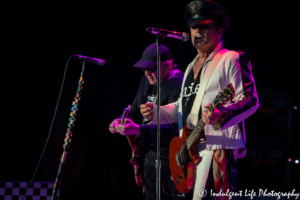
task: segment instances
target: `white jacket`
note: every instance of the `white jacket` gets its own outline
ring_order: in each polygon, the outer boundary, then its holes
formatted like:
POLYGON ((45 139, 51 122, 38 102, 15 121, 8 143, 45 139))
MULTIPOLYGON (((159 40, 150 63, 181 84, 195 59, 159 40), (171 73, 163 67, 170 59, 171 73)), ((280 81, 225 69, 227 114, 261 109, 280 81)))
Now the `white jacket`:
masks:
MULTIPOLYGON (((206 104, 211 103, 220 92, 230 83, 232 84, 235 90, 235 97, 232 103, 229 101, 220 109, 229 113, 223 121, 223 122, 212 125, 205 125, 204 129, 205 133, 206 146, 208 151, 219 149, 233 149, 235 159, 244 157, 246 153, 245 144, 246 140, 245 136, 244 119, 253 114, 259 108, 259 102, 257 93, 252 73, 252 67, 246 56, 243 52, 231 51, 227 51, 220 60, 212 73, 206 87, 202 102, 202 112, 206 104)), ((182 124, 182 98, 181 98, 185 82, 189 74, 198 58, 198 54, 195 59, 190 63, 185 72, 180 98, 176 102, 160 107, 160 124, 168 124, 178 122, 181 137, 183 129, 182 124)), ((222 43, 219 43, 204 64, 203 67, 200 80, 202 80, 208 64, 221 48, 222 43)), ((187 125, 196 125, 198 121, 198 116, 188 116, 187 125)), ((153 104, 154 115, 151 124, 157 124, 157 106, 153 104)))

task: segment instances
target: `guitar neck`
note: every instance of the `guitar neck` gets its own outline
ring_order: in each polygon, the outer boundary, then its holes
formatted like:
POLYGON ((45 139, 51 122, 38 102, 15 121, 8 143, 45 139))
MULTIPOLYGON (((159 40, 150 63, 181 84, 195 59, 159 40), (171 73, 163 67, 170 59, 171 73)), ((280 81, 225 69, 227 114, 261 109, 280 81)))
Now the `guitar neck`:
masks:
MULTIPOLYGON (((189 150, 192 145, 196 142, 199 137, 201 132, 203 131, 205 124, 202 120, 203 119, 200 119, 195 127, 192 131, 190 135, 186 141, 187 149, 189 150)), ((214 105, 213 103, 209 106, 208 110, 212 111, 214 109, 214 105)))
POLYGON ((125 120, 128 114, 129 110, 129 108, 125 108, 123 112, 123 114, 121 120, 121 124, 124 125, 125 124, 125 120))
POLYGON ((123 126, 125 123, 125 117, 123 118, 122 116, 121 123, 123 126))

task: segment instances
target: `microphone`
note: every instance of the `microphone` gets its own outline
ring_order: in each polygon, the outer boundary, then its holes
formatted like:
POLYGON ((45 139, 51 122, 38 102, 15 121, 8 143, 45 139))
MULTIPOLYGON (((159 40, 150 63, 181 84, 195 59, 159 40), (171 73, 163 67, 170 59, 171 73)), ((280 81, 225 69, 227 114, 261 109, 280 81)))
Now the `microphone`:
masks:
POLYGON ((152 33, 150 34, 155 34, 157 35, 169 37, 182 40, 183 42, 184 40, 184 42, 189 40, 189 34, 184 32, 171 31, 157 28, 149 27, 146 30, 146 31, 152 33))
POLYGON ((92 63, 102 66, 105 64, 105 61, 101 59, 94 58, 81 55, 73 55, 79 59, 80 59, 87 61, 85 62, 92 63))

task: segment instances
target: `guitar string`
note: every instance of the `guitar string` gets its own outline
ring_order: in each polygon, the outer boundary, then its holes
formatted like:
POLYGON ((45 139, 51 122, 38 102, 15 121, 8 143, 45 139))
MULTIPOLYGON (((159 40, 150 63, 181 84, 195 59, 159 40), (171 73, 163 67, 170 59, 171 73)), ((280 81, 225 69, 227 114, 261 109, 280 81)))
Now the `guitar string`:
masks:
MULTIPOLYGON (((196 140, 196 138, 198 138, 201 132, 202 128, 204 128, 205 123, 201 119, 197 124, 195 128, 193 129, 191 134, 188 138, 186 143, 187 143, 188 147, 188 151, 192 145, 196 140)), ((228 101, 230 96, 232 96, 233 92, 227 88, 231 88, 231 84, 230 84, 223 90, 223 94, 226 90, 229 90, 229 94, 225 96, 224 102, 228 101), (227 96, 227 100, 226 98, 227 96)), ((218 101, 220 99, 215 99, 213 104, 210 105, 208 109, 208 110, 212 111, 211 110, 218 106, 218 101), (213 107, 213 105, 214 103, 215 107, 213 107), (216 100, 217 102, 215 102, 216 100)), ((219 93, 218 97, 220 95, 219 93)), ((219 102, 220 103, 223 101, 219 102)))
MULTIPOLYGON (((192 137, 188 137, 187 142, 188 151, 192 145, 196 140, 196 138, 198 138, 205 124, 202 120, 202 118, 197 124, 195 128, 193 130, 191 134, 192 137)), ((211 110, 212 110, 213 105, 211 104, 208 109, 211 110)))

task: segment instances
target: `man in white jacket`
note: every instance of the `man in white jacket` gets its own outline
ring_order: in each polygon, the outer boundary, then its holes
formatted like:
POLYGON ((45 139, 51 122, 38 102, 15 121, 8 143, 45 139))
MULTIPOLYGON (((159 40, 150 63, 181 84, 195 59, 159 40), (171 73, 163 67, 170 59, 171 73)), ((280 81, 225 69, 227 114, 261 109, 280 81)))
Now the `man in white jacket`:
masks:
MULTIPOLYGON (((181 96, 176 102, 160 107, 160 123, 165 124, 177 122, 180 130, 180 138, 182 135, 183 127, 186 126, 190 129, 194 128, 199 120, 202 120, 206 125, 203 132, 199 135, 199 142, 195 143, 195 147, 201 159, 195 168, 193 194, 193 200, 214 198, 218 192, 235 191, 236 188, 235 163, 236 158, 242 158, 246 155, 245 141, 246 143, 244 124, 244 119, 253 114, 259 108, 259 102, 253 77, 251 64, 244 53, 239 51, 231 51, 222 48, 222 40, 223 30, 229 28, 231 21, 226 11, 219 5, 211 1, 194 1, 188 4, 184 11, 184 15, 190 29, 191 40, 198 53, 196 57, 189 65, 186 70, 181 90, 181 96), (207 110, 210 104, 221 91, 231 82, 235 90, 235 98, 223 105, 211 111, 207 110)), ((140 105, 141 111, 145 118, 151 119, 153 124, 157 124, 157 108, 154 103, 140 105)), ((218 199, 229 199, 229 195, 219 195, 218 199)))

